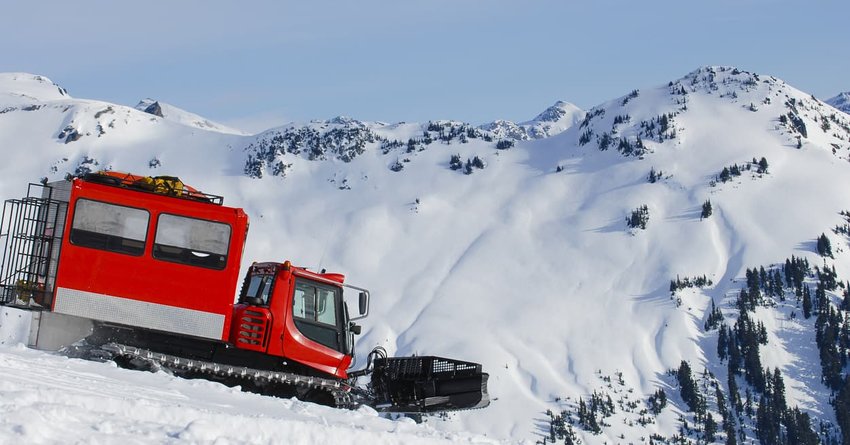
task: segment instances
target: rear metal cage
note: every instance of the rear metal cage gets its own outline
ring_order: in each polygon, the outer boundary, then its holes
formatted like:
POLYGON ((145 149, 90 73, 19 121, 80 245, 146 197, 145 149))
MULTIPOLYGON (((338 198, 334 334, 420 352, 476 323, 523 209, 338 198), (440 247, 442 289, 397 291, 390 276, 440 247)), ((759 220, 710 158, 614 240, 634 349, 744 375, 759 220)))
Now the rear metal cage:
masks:
POLYGON ((9 305, 33 307, 50 307, 56 278, 58 260, 64 228, 71 182, 61 181, 49 184, 29 184, 26 198, 9 199, 4 202, 2 217, 0 221, 0 297, 0 303, 9 305))

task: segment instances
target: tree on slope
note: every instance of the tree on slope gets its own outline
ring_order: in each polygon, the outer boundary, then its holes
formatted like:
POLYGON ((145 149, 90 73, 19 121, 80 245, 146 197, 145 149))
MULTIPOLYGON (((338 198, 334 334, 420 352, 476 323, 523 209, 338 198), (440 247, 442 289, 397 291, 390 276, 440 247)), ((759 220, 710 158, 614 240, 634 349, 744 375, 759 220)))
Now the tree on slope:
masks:
POLYGON ((826 257, 833 257, 832 251, 831 244, 829 240, 823 232, 819 238, 818 236, 817 243, 817 251, 819 255, 826 257))
POLYGON ((706 200, 703 204, 702 206, 701 219, 703 219, 707 218, 712 215, 713 211, 712 206, 710 200, 706 200))

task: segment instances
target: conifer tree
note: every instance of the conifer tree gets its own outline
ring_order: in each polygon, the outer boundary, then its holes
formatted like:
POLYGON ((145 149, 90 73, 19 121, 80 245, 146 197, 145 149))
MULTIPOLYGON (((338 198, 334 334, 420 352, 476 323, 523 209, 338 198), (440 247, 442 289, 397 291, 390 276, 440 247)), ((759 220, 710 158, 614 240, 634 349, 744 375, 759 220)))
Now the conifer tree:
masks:
POLYGON ((845 379, 833 402, 835 412, 838 425, 840 427, 842 439, 842 443, 846 444, 850 444, 850 375, 844 378, 845 379))
POLYGON ((718 337, 717 351, 718 355, 721 361, 725 360, 728 356, 728 330, 725 324, 721 324, 718 337))
POLYGON ((677 372, 677 378, 680 386, 680 390, 682 398, 688 406, 689 410, 698 414, 701 412, 703 403, 697 386, 693 378, 690 367, 687 361, 683 360, 677 372))
POLYGON ((704 434, 706 443, 712 443, 715 441, 717 430, 717 425, 712 416, 709 412, 706 417, 704 427, 704 434))
POLYGON ((712 209, 712 205, 710 201, 711 200, 706 200, 703 204, 702 206, 701 219, 703 219, 707 218, 712 215, 713 210, 712 209))
POLYGON ((803 313, 805 319, 810 319, 812 312, 812 301, 809 288, 807 285, 803 290, 803 313))
POLYGON ((831 244, 829 240, 824 233, 818 238, 817 243, 817 251, 821 256, 828 257, 832 258, 833 256, 832 251, 831 244))
POLYGON ((765 157, 762 157, 758 163, 758 166, 757 173, 767 173, 768 169, 768 163, 765 157))

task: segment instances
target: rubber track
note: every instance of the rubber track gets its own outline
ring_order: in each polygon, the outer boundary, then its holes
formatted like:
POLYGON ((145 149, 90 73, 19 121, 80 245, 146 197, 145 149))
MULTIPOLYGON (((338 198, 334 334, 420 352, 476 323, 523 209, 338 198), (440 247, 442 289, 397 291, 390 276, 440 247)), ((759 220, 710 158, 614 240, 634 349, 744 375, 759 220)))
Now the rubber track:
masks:
POLYGON ((219 377, 244 379, 264 383, 276 383, 301 388, 322 390, 331 393, 337 408, 355 409, 360 404, 353 396, 365 396, 365 390, 350 385, 344 381, 317 377, 305 376, 298 374, 286 372, 262 370, 239 366, 226 365, 198 360, 194 360, 156 352, 117 343, 107 343, 100 348, 121 357, 132 358, 138 358, 156 363, 170 369, 177 369, 198 372, 219 377))

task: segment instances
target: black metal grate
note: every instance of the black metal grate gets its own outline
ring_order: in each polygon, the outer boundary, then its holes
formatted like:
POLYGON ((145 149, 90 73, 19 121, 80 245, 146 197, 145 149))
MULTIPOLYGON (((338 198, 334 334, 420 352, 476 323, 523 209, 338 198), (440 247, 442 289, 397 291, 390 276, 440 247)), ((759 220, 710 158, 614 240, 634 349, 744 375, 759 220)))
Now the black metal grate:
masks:
POLYGON ((480 364, 431 356, 423 356, 421 357, 393 357, 376 361, 376 367, 381 367, 384 373, 393 380, 400 379, 438 379, 479 375, 482 371, 480 364))
POLYGON ((56 267, 67 210, 67 201, 55 199, 53 186, 39 184, 29 184, 26 198, 5 200, 0 228, 0 298, 1 304, 29 306, 36 305, 49 306, 51 302, 56 272, 56 267))

